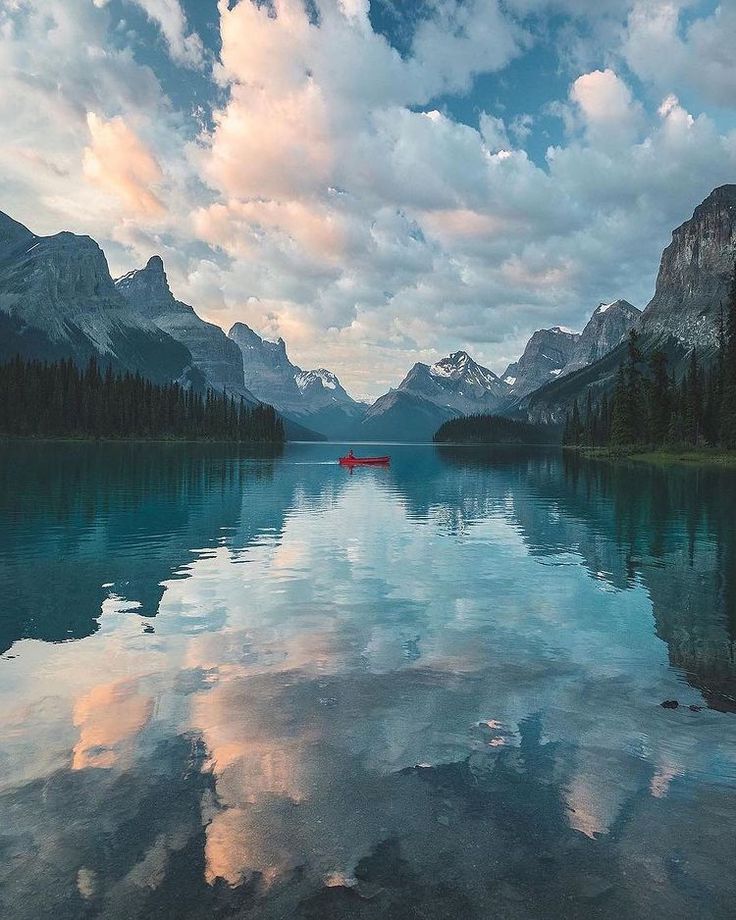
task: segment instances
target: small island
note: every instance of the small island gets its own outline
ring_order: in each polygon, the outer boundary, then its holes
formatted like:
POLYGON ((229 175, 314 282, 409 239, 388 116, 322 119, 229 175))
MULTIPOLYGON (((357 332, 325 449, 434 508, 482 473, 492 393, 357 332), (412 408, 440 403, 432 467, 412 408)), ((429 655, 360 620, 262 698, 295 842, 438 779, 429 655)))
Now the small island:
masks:
POLYGON ((543 426, 490 414, 478 414, 451 419, 442 424, 435 434, 433 440, 437 443, 502 445, 527 445, 560 444, 560 430, 550 425, 543 426))

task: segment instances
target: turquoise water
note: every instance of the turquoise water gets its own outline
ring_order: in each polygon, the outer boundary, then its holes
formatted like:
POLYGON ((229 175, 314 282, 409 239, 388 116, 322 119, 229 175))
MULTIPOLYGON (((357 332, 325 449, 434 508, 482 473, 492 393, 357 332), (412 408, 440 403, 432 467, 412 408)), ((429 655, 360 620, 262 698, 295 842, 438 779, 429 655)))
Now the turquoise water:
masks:
POLYGON ((0 451, 0 913, 9 918, 464 918, 732 918, 736 886, 736 477, 729 472, 651 469, 567 460, 557 453, 388 445, 370 450, 393 455, 390 469, 343 470, 333 462, 342 449, 333 445, 288 445, 281 456, 245 456, 218 446, 4 445, 0 451))

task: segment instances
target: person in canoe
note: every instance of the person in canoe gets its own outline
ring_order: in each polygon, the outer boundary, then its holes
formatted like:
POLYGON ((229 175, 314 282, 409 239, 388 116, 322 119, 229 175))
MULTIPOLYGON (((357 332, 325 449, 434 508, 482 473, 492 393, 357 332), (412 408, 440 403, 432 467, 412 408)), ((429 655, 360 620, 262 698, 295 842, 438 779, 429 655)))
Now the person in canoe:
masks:
POLYGON ((352 447, 348 452, 347 456, 349 460, 351 460, 355 459, 355 456, 352 447))

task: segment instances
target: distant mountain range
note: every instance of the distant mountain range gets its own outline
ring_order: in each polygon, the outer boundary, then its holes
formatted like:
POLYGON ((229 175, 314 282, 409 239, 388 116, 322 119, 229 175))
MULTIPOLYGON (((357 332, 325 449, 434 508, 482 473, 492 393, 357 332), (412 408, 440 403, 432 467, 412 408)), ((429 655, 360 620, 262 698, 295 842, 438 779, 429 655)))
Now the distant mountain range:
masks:
POLYGON ((535 331, 521 355, 500 377, 460 350, 431 365, 417 362, 398 385, 369 406, 352 398, 329 369, 305 370, 290 361, 283 338, 271 343, 243 323, 236 323, 227 335, 219 326, 203 321, 192 307, 174 298, 160 256, 153 256, 144 267, 113 281, 103 252, 92 238, 65 232, 42 238, 0 211, 0 362, 17 354, 49 360, 68 357, 85 364, 93 354, 119 370, 137 371, 155 381, 179 380, 185 386, 226 390, 249 403, 269 402, 284 416, 289 436, 365 440, 430 440, 440 424, 463 415, 495 413, 537 422, 558 422, 575 399, 581 400, 590 386, 597 395, 611 388, 631 328, 638 328, 644 353, 663 348, 678 367, 694 347, 706 357, 715 350, 719 306, 726 294, 736 252, 736 184, 717 188, 676 231, 663 255, 654 296, 643 313, 623 299, 599 304, 580 334, 560 326, 535 331))
POLYGON ((349 433, 362 416, 367 407, 349 396, 334 373, 323 368, 304 371, 289 360, 284 340, 280 338, 274 343, 263 339, 244 323, 236 323, 230 330, 229 337, 240 349, 246 384, 258 398, 273 405, 285 415, 328 437, 337 438, 349 433))

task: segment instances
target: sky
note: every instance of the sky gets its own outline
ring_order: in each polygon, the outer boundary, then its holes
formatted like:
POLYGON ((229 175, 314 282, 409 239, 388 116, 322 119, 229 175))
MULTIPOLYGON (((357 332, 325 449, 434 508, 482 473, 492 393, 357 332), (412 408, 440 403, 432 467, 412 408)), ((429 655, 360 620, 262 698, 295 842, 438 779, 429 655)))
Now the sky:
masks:
POLYGON ((643 308, 653 293, 659 259, 672 231, 715 186, 736 180, 736 0, 260 0, 2 0, 0 12, 0 208, 41 235, 71 230, 97 239, 115 277, 161 254, 175 295, 225 330, 240 320, 268 338, 284 337, 295 364, 333 369, 353 396, 372 399, 398 383, 411 366, 462 349, 499 374, 518 357, 533 330, 562 324, 580 330, 599 302, 623 298, 643 308))

